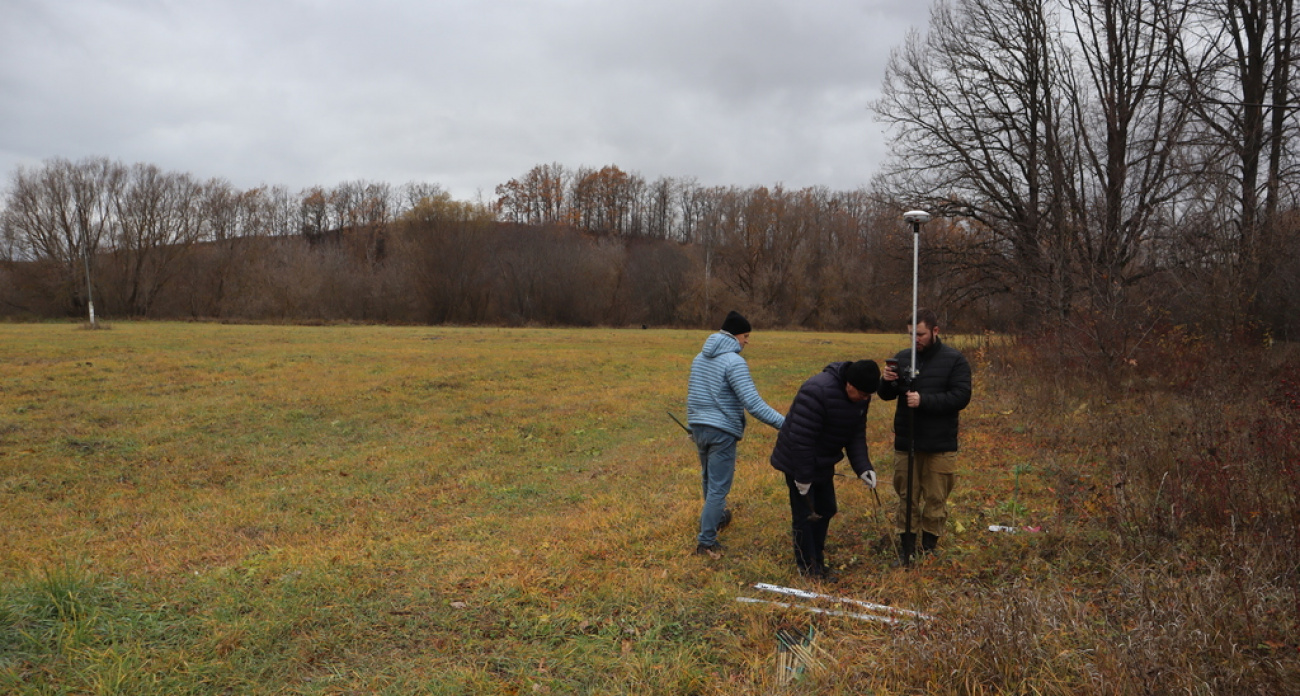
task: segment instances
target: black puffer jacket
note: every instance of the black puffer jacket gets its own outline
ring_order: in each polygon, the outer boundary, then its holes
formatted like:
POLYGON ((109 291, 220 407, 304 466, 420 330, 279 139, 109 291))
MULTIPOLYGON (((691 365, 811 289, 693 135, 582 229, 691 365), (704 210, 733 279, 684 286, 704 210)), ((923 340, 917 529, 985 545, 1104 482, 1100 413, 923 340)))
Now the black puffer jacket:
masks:
MULTIPOLYGON (((916 450, 923 452, 950 452, 958 450, 959 412, 969 404, 972 393, 972 373, 969 363, 961 352, 937 339, 932 345, 918 354, 917 368, 918 374, 913 390, 921 394, 920 406, 915 410, 916 450)), ((904 451, 911 449, 909 414, 905 399, 899 399, 894 419, 895 450, 904 451)), ((877 393, 884 400, 897 400, 900 394, 897 381, 881 380, 877 393)), ((901 374, 911 363, 911 349, 906 349, 896 354, 901 374)))
POLYGON ((847 453, 851 466, 858 475, 872 468, 868 453, 865 436, 866 419, 870 403, 870 395, 862 402, 851 402, 845 390, 845 371, 851 362, 836 362, 826 366, 822 372, 808 379, 801 387, 787 412, 770 460, 773 467, 792 476, 798 482, 828 481, 832 479, 836 465, 847 453))

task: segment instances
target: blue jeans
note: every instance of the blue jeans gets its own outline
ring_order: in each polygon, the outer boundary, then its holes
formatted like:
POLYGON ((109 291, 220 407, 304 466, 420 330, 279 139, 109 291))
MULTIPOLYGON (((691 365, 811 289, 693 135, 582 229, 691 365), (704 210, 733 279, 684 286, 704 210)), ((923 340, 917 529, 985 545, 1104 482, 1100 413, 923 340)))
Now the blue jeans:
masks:
POLYGON ((692 425, 692 438, 697 446, 701 467, 704 502, 700 520, 700 531, 697 538, 699 544, 712 545, 717 543, 717 529, 726 507, 726 499, 732 485, 735 467, 737 437, 722 430, 704 425, 692 425))

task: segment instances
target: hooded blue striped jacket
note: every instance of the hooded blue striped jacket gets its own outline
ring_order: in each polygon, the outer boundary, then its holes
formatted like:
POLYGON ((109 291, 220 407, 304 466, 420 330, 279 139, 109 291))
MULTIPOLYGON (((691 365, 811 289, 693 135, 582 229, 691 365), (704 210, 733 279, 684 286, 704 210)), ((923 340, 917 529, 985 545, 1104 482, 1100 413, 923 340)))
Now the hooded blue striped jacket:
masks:
POLYGON ((745 427, 744 414, 746 410, 759 420, 777 429, 783 425, 784 417, 761 398, 753 382, 746 362, 739 354, 742 346, 735 337, 725 332, 718 332, 709 336, 700 352, 693 360, 690 376, 687 401, 688 422, 692 425, 712 426, 733 435, 738 439, 743 438, 745 427))

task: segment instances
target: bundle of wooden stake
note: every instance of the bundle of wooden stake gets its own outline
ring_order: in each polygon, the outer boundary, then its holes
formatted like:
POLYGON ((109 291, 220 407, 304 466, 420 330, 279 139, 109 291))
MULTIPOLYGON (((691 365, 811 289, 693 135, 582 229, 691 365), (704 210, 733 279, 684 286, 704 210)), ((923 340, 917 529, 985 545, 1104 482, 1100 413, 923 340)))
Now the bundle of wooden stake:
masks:
POLYGON ((815 645, 816 631, 810 626, 806 635, 784 629, 777 632, 777 640, 776 663, 778 684, 784 685, 806 672, 814 672, 822 667, 821 657, 828 654, 823 650, 815 645))

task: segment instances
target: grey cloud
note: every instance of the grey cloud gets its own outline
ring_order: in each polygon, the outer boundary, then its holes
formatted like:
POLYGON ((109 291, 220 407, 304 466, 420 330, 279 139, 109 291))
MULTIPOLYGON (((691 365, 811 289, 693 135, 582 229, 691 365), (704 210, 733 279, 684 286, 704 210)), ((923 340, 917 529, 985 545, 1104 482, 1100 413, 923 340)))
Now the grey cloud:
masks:
POLYGON ((0 174, 51 157, 103 156, 229 179, 241 186, 282 183, 294 188, 364 179, 399 184, 411 179, 440 183, 462 197, 485 191, 542 163, 558 162, 572 167, 614 164, 647 176, 695 177, 707 184, 778 183, 852 188, 867 182, 885 146, 866 108, 880 82, 889 52, 910 26, 923 28, 929 3, 895 0, 777 2, 772 0, 622 2, 589 0, 289 1, 172 2, 167 0, 69 1, 11 0, 0 35, 0 174))

